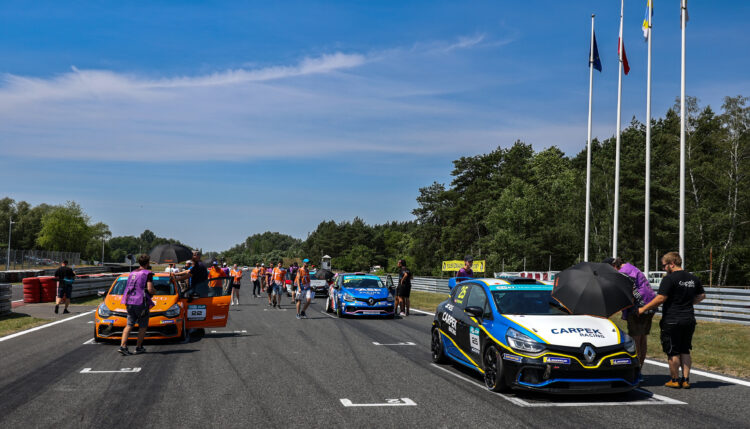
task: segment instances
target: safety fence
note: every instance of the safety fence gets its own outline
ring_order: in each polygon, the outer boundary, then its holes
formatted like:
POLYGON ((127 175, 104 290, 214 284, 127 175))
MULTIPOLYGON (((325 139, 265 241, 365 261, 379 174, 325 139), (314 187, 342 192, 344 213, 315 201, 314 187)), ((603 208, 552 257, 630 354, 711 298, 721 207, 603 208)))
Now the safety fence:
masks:
POLYGON ((11 303, 11 297, 12 293, 11 284, 0 284, 0 316, 2 316, 10 313, 12 304, 11 303))
POLYGON ((76 252, 64 252, 40 250, 30 250, 0 249, 0 266, 4 267, 6 271, 11 270, 16 270, 31 269, 35 267, 55 265, 59 265, 62 261, 67 260, 69 264, 74 265, 80 264, 80 253, 76 252), (7 258, 10 251, 10 259, 7 258))
MULTIPOLYGON (((21 281, 26 278, 32 277, 49 276, 53 276, 57 268, 51 268, 47 269, 30 269, 22 270, 0 271, 0 282, 16 283, 21 281)), ((79 275, 84 275, 100 273, 121 272, 128 271, 128 266, 118 266, 108 265, 110 266, 98 267, 77 267, 73 270, 79 275)))
MULTIPOLYGON (((23 279, 23 299, 24 303, 38 303, 51 302, 55 300, 57 294, 58 284, 57 278, 50 276, 43 276, 39 277, 30 277, 23 279)), ((115 273, 108 273, 104 274, 82 275, 76 278, 73 284, 70 298, 79 298, 89 296, 97 295, 98 291, 107 289, 119 274, 115 273)))
MULTIPOLYGON (((705 287, 706 299, 695 307, 696 319, 701 320, 724 323, 732 323, 750 325, 750 289, 730 288, 713 288, 705 287)), ((412 290, 425 292, 449 294, 450 290, 447 279, 423 277, 412 277, 412 290)), ((395 283, 398 277, 396 274, 391 274, 395 283)), ((651 286, 658 291, 658 286, 651 286)), ((385 281, 385 276, 381 278, 385 281)))

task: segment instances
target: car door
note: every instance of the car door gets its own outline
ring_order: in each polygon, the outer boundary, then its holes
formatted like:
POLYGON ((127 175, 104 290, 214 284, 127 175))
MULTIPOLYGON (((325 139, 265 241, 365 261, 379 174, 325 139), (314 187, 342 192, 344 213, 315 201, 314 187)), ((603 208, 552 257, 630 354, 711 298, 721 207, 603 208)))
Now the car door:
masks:
MULTIPOLYGON (((481 330, 478 322, 468 313, 462 311, 461 317, 458 321, 458 330, 459 339, 458 343, 464 352, 468 354, 478 365, 481 354, 481 330)), ((491 317, 491 313, 488 299, 483 286, 472 282, 465 304, 465 308, 472 307, 478 307, 484 309, 484 317, 491 317)))
POLYGON ((462 361, 467 362, 467 360, 457 346, 459 343, 458 325, 459 319, 463 313, 470 288, 469 284, 463 284, 454 288, 452 292, 450 302, 445 305, 444 309, 439 318, 439 325, 442 332, 450 339, 444 342, 446 346, 446 352, 453 357, 462 361))
POLYGON ((185 310, 186 326, 188 329, 197 328, 206 328, 223 327, 227 325, 230 301, 229 290, 221 288, 211 288, 208 281, 204 281, 199 284, 193 285, 182 296, 180 300, 185 310))
POLYGON ((389 292, 395 296, 395 288, 393 280, 391 275, 389 273, 386 278, 386 285, 389 291, 389 292))

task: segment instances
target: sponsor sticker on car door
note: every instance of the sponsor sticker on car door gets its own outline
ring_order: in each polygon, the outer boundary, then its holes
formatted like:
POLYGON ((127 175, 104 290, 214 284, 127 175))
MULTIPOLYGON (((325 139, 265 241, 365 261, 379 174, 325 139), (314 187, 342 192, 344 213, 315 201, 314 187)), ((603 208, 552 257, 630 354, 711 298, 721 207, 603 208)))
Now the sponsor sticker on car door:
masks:
POLYGON ((187 314, 187 319, 193 321, 202 321, 206 319, 206 305, 197 304, 199 305, 188 305, 187 314))

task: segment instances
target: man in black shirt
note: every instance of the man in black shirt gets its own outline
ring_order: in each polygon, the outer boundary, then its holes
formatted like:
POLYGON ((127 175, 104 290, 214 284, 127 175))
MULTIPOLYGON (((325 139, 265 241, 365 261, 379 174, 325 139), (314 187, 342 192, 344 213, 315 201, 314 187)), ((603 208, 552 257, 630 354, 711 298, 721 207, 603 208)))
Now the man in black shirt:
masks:
POLYGON ((405 260, 401 259, 398 261, 399 273, 399 279, 396 291, 396 299, 394 309, 395 316, 399 314, 398 310, 400 305, 402 315, 408 316, 410 309, 410 301, 411 281, 412 275, 409 269, 407 268, 405 260))
POLYGON ((76 276, 74 271, 68 266, 68 260, 63 260, 60 267, 56 270, 55 275, 58 281, 56 303, 54 310, 56 314, 59 312, 59 306, 61 302, 64 302, 64 309, 63 314, 69 313, 68 309, 72 292, 72 286, 76 276))
POLYGON ((178 280, 190 279, 191 288, 205 287, 207 284, 208 276, 208 270, 201 260, 202 253, 198 250, 194 250, 191 258, 192 264, 190 268, 175 275, 178 280), (206 282, 206 285, 202 284, 206 282))
POLYGON ((705 299, 705 291, 699 279, 694 275, 683 270, 681 256, 676 252, 670 252, 662 257, 662 264, 668 274, 661 281, 657 296, 647 304, 638 310, 640 314, 663 304, 662 318, 660 323, 662 347, 668 358, 671 380, 664 385, 673 388, 690 388, 689 379, 689 374, 692 362, 690 354, 692 339, 696 324, 694 313, 694 305, 705 299), (683 374, 680 378, 680 369, 683 374))

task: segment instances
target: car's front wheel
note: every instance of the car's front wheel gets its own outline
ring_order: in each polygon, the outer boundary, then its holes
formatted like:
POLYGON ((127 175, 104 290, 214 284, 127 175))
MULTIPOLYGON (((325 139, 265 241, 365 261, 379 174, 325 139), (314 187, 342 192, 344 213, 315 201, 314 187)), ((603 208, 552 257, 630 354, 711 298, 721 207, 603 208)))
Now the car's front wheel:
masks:
POLYGON ((181 334, 179 338, 179 341, 182 342, 186 342, 188 338, 188 335, 185 321, 185 317, 183 317, 182 321, 182 325, 181 334))
POLYGON ((337 317, 342 318, 344 317, 344 314, 342 310, 342 304, 339 302, 336 307, 336 313, 337 317))
POLYGON ((506 382, 504 375, 504 370, 501 355, 496 346, 493 344, 486 347, 483 355, 484 371, 484 378, 486 387, 491 391, 496 392, 505 392, 509 390, 509 387, 506 382))
POLYGON ((440 364, 446 363, 449 361, 445 355, 444 349, 440 332, 437 327, 433 327, 432 332, 431 346, 432 358, 433 362, 440 364))
POLYGON ((98 336, 97 332, 97 328, 95 325, 94 330, 94 342, 99 343, 100 343, 104 341, 104 339, 98 336))
POLYGON ((332 301, 330 297, 327 297, 326 302, 326 312, 329 313, 333 312, 332 305, 332 301))

